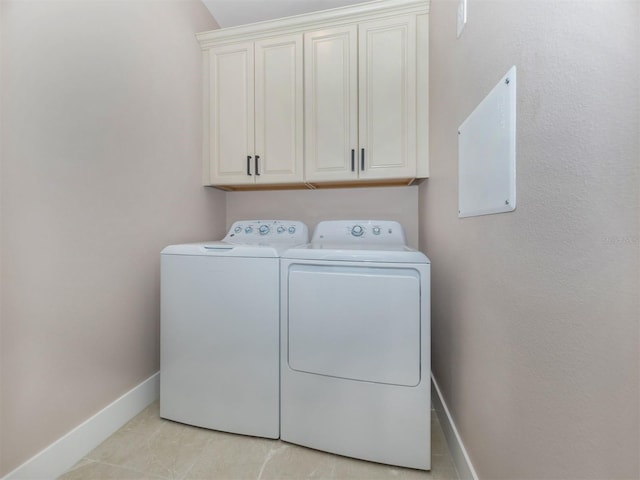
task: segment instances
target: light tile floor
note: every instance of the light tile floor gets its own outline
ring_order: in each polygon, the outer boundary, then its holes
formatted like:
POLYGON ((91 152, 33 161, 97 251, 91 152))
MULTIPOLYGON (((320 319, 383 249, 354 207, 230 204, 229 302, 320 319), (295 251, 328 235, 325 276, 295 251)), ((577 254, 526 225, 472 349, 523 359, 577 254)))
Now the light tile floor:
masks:
POLYGON ((253 479, 259 480, 282 479, 298 480, 303 479, 396 479, 419 480, 436 479, 440 480, 459 479, 457 474, 438 419, 432 409, 432 470, 428 472, 373 463, 330 454, 279 441, 231 434, 203 429, 165 420, 159 417, 159 403, 155 402, 143 411, 61 476, 58 480, 127 479, 185 479, 230 480, 253 479))

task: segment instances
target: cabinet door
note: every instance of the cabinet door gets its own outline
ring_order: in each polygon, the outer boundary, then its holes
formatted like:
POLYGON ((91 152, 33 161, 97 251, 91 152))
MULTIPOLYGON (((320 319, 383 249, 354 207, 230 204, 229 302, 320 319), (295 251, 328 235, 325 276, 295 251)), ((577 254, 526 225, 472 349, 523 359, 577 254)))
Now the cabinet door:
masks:
POLYGON ((357 48, 357 25, 341 27, 306 33, 304 38, 305 66, 305 156, 307 181, 340 181, 356 179, 358 167, 355 156, 358 147, 357 48), (354 152, 354 161, 352 166, 352 148, 354 152))
POLYGON ((210 183, 219 185, 254 183, 253 162, 251 164, 251 171, 248 171, 247 156, 254 156, 254 60, 253 41, 211 48, 209 52, 209 75, 208 80, 209 104, 209 169, 210 183))
POLYGON ((360 179, 373 179, 415 177, 416 173, 416 23, 415 16, 401 16, 383 20, 364 23, 359 25, 359 127, 360 155, 364 151, 364 166, 360 172, 360 179))
POLYGON ((303 60, 302 33, 260 40, 255 42, 255 153, 259 157, 254 174, 257 183, 290 183, 303 181, 303 60))

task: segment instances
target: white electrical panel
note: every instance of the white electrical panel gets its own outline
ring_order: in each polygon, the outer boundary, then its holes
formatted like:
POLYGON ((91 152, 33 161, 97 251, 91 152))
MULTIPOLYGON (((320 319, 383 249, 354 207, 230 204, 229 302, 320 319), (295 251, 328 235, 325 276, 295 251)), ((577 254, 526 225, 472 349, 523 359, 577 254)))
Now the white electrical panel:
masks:
POLYGON ((461 125, 458 132, 459 186, 458 208, 460 217, 465 217, 515 211, 516 205, 516 69, 514 65, 461 125))

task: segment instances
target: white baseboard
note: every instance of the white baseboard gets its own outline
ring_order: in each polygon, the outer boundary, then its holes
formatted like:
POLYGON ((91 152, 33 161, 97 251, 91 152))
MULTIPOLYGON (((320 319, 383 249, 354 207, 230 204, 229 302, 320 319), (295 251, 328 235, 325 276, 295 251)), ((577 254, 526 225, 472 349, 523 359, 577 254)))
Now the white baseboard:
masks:
POLYGON ((432 387, 432 401, 452 455, 460 480, 478 480, 477 474, 473 466, 449 411, 443 397, 439 387, 431 373, 432 387))
POLYGON ((136 415, 159 397, 159 372, 141 383, 50 445, 20 466, 5 476, 2 480, 17 480, 54 479, 61 475, 136 415))

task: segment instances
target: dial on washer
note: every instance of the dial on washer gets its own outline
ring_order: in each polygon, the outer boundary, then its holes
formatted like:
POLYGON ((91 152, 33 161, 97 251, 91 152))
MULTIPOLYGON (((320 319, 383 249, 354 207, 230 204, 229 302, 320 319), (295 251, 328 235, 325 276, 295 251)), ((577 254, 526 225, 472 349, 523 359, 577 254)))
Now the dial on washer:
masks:
POLYGON ((351 230, 351 234, 356 237, 359 237, 363 235, 364 233, 364 229, 363 227, 359 225, 354 225, 351 230))

